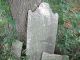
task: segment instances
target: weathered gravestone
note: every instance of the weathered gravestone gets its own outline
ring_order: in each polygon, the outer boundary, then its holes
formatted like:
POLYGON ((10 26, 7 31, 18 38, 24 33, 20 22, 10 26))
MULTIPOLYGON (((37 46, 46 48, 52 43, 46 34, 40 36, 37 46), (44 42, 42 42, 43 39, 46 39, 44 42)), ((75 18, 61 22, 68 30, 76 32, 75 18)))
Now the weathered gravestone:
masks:
POLYGON ((27 17, 28 11, 29 9, 33 11, 35 11, 38 6, 39 6, 42 1, 43 0, 9 0, 11 7, 11 11, 13 18, 16 22, 16 28, 19 34, 19 40, 25 43, 26 41, 26 37, 27 33, 26 35, 27 30, 27 26, 26 28, 27 24, 27 20, 28 16, 27 17))
POLYGON ((42 60, 69 60, 69 57, 66 55, 62 55, 50 54, 43 52, 42 56, 42 60))
POLYGON ((28 60, 40 60, 41 59, 41 55, 43 51, 48 53, 52 53, 50 54, 54 53, 55 44, 56 40, 57 29, 58 23, 58 14, 56 13, 54 14, 49 6, 49 4, 44 2, 42 3, 41 3, 38 9, 35 10, 37 11, 31 12, 33 11, 29 10, 28 15, 28 19, 27 34, 27 50, 26 54, 30 56, 30 59, 28 60))
POLYGON ((20 57, 21 56, 21 50, 22 50, 22 42, 24 42, 24 45, 26 45, 26 35, 28 34, 26 33, 27 32, 27 27, 26 26, 27 26, 27 18, 28 17, 27 14, 28 14, 28 11, 29 9, 33 11, 35 11, 37 7, 40 5, 41 2, 42 2, 42 0, 8 0, 11 6, 11 11, 13 18, 16 21, 16 29, 18 31, 19 34, 18 34, 19 36, 18 37, 19 39, 18 40, 22 41, 21 43, 18 41, 14 43, 12 48, 14 49, 12 50, 13 52, 16 56, 20 57), (14 47, 14 48, 13 47, 14 47), (19 52, 18 52, 19 51, 19 52))
POLYGON ((14 54, 17 59, 19 59, 21 56, 22 47, 23 43, 17 40, 16 41, 12 43, 12 50, 11 50, 13 54, 14 54))

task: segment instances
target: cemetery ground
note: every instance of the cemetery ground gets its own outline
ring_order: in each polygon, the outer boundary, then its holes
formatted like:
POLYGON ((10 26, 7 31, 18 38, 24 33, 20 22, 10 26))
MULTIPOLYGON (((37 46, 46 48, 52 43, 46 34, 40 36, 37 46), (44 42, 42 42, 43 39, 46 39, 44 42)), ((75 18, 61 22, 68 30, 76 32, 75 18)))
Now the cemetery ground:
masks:
MULTIPOLYGON (((65 1, 61 0, 43 0, 46 2, 50 5, 50 7, 54 13, 58 13, 59 15, 58 22, 58 26, 56 38, 56 44, 54 52, 54 54, 50 54, 43 52, 42 59, 43 60, 48 60, 46 59, 50 60, 49 59, 51 60, 56 58, 52 58, 57 56, 57 60, 62 59, 65 55, 66 57, 62 60, 66 60, 69 56, 69 60, 80 60, 80 1, 78 0, 63 0, 65 1)), ((19 37, 18 36, 18 32, 16 30, 16 23, 14 19, 13 18, 11 11, 11 7, 8 2, 8 0, 0 0, 0 60, 30 60, 28 59, 31 57, 26 55, 25 45, 24 44, 23 49, 22 46, 23 43, 19 41, 17 42, 19 43, 14 44, 16 43, 13 43, 17 41, 19 37), (16 57, 14 53, 12 53, 12 49, 14 50, 16 50, 11 47, 16 47, 13 45, 20 46, 15 48, 18 48, 18 56, 19 56, 21 57, 18 59, 16 57), (23 50, 21 51, 23 52, 19 53, 19 50, 21 50, 21 49, 23 50), (22 55, 21 56, 19 55, 21 54, 22 55)), ((33 27, 34 29, 34 24, 32 25, 33 27)), ((36 44, 32 45, 33 46, 36 44)), ((31 16, 33 16, 32 14, 31 16)), ((40 18, 39 16, 38 18, 40 18)), ((42 29, 44 29, 43 27, 42 29)))

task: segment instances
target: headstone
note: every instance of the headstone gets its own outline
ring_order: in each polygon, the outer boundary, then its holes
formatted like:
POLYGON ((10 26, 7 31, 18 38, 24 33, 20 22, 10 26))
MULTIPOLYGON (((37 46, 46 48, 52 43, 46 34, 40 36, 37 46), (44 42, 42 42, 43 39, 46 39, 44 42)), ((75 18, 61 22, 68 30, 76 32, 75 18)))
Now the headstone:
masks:
POLYGON ((58 23, 58 14, 57 13, 53 13, 48 3, 42 2, 44 3, 41 3, 38 9, 35 10, 37 11, 31 12, 33 11, 29 10, 28 15, 28 19, 27 34, 27 50, 26 54, 30 56, 30 60, 40 60, 42 52, 45 51, 43 52, 54 53, 55 46, 56 40, 57 29, 58 23))
POLYGON ((25 43, 23 44, 27 44, 24 42, 26 42, 26 38, 27 32, 26 34, 27 30, 27 26, 26 28, 27 22, 28 15, 27 17, 28 13, 28 9, 29 10, 35 11, 38 6, 39 6, 42 1, 43 0, 9 0, 11 7, 11 11, 14 21, 15 19, 16 25, 16 29, 19 34, 19 40, 23 42, 25 43))
POLYGON ((69 60, 69 57, 66 55, 62 55, 50 54, 43 52, 42 59, 43 60, 69 60))
POLYGON ((21 56, 22 47, 23 43, 17 40, 16 41, 12 43, 12 52, 15 56, 16 58, 20 58, 21 56))

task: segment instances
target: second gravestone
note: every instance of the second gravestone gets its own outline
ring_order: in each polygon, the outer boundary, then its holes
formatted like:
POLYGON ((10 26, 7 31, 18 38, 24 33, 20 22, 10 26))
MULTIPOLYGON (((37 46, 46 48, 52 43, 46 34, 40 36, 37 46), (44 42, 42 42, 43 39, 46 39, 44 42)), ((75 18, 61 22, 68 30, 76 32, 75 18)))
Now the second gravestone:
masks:
POLYGON ((53 54, 54 53, 56 38, 57 31, 58 21, 58 14, 56 13, 54 14, 50 8, 49 4, 44 2, 42 3, 41 3, 38 9, 37 8, 35 12, 33 12, 30 10, 29 9, 28 15, 28 19, 27 34, 27 50, 26 54, 30 56, 29 59, 30 60, 40 60, 41 58, 42 53, 45 52, 53 54))

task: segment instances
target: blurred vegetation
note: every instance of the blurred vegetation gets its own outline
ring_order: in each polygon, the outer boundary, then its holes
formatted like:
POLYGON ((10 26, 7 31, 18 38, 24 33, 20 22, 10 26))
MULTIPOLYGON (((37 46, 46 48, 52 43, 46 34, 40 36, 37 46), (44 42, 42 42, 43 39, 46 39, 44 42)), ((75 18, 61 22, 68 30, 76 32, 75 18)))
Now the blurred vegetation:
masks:
POLYGON ((59 23, 58 28, 57 39, 57 43, 55 48, 55 52, 56 54, 67 55, 70 57, 70 60, 80 60, 80 1, 78 0, 47 0, 47 1, 50 5, 53 11, 53 12, 57 12, 59 15, 59 23))
MULTIPOLYGON (((49 3, 51 8, 52 8, 53 12, 57 12, 59 15, 59 21, 58 30, 57 39, 57 43, 55 49, 55 54, 68 55, 70 58, 70 60, 80 60, 80 1, 78 0, 44 0, 49 3)), ((0 60, 15 60, 15 58, 11 52, 12 41, 13 43, 17 38, 17 34, 15 24, 16 26, 15 21, 15 19, 14 21, 11 15, 10 7, 7 1, 8 0, 0 0, 0 60)), ((22 58, 21 56, 22 60, 26 60, 26 59, 23 55, 22 58)))
MULTIPOLYGON (((12 43, 16 41, 14 40, 18 40, 18 34, 16 30, 16 25, 15 21, 12 16, 9 3, 8 4, 8 0, 0 0, 0 60, 17 60, 13 53, 11 51, 12 43)), ((26 60, 26 56, 21 56, 21 60, 26 60)), ((24 53, 23 52, 23 54, 24 54, 24 53)))
POLYGON ((8 4, 7 0, 0 0, 0 60, 15 60, 15 58, 12 53, 11 50, 12 42, 14 42, 17 38, 17 36, 15 26, 15 22, 12 17, 11 15, 10 8, 9 4, 8 4))

